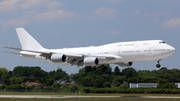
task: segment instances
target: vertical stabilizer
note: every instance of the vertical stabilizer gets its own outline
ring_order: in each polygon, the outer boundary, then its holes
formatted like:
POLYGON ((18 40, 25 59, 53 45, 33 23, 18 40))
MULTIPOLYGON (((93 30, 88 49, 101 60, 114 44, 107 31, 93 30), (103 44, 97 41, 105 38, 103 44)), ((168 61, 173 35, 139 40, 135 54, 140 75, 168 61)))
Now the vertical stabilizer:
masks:
POLYGON ((44 49, 30 34, 23 28, 16 28, 16 31, 18 36, 23 50, 40 50, 44 49))

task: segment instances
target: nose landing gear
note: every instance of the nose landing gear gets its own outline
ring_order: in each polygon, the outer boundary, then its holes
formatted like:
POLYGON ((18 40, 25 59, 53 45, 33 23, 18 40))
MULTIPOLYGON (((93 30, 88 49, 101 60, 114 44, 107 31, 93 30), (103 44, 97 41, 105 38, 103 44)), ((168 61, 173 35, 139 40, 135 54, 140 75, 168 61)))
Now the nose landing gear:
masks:
POLYGON ((160 63, 161 59, 156 62, 159 63, 155 66, 158 68, 162 67, 161 66, 160 63))

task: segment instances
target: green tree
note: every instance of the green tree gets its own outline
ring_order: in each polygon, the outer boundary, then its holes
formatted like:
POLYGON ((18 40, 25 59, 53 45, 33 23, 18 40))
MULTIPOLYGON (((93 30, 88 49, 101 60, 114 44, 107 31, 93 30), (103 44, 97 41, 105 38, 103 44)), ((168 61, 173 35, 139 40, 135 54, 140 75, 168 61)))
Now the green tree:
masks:
POLYGON ((168 82, 166 80, 160 79, 158 80, 158 84, 157 88, 162 88, 160 89, 167 88, 168 88, 168 82))
POLYGON ((68 86, 64 85, 61 85, 60 89, 61 87, 61 90, 68 90, 68 86))
POLYGON ((5 68, 0 68, 0 71, 3 73, 8 73, 8 70, 5 68))
POLYGON ((21 77, 12 77, 8 80, 10 80, 12 85, 15 84, 22 84, 22 80, 21 77))
POLYGON ((135 69, 131 67, 130 68, 126 68, 122 70, 122 76, 123 74, 125 76, 129 70, 131 72, 129 73, 133 73, 131 74, 127 74, 131 76, 128 77, 135 76, 136 76, 137 73, 135 69))
MULTIPOLYGON (((68 74, 60 68, 58 69, 57 70, 52 77, 54 80, 60 80, 61 78, 66 77, 68 78, 68 74)), ((51 73, 51 75, 52 75, 52 74, 51 73)))
POLYGON ((78 90, 78 86, 74 84, 73 84, 71 85, 70 85, 69 89, 74 92, 76 91, 74 90, 78 90))
POLYGON ((0 87, 0 91, 2 89, 6 89, 4 88, 8 87, 4 84, 3 83, 0 87))
POLYGON ((133 71, 132 70, 128 70, 125 75, 126 79, 131 78, 129 77, 133 77, 133 71))
POLYGON ((115 87, 119 87, 121 84, 122 83, 116 82, 115 85, 115 87))
POLYGON ((35 67, 22 66, 18 66, 14 68, 12 72, 13 76, 21 77, 25 77, 23 76, 28 77, 32 76, 38 78, 42 78, 48 76, 48 73, 40 69, 42 68, 37 66, 35 67))
POLYGON ((45 90, 53 90, 53 87, 49 86, 45 86, 47 87, 43 89, 45 90))
POLYGON ((122 84, 118 87, 121 89, 127 89, 128 87, 126 84, 122 84))
POLYGON ((53 88, 60 88, 62 86, 58 83, 54 83, 53 86, 53 88))
POLYGON ((38 80, 36 80, 35 83, 42 83, 38 80))
POLYGON ((123 82, 123 77, 119 76, 118 76, 114 77, 114 78, 112 82, 116 84, 118 81, 121 85, 123 82))
POLYGON ((93 87, 94 79, 95 78, 89 77, 85 77, 81 80, 80 84, 87 87, 93 87))
POLYGON ((101 77, 97 77, 94 81, 93 84, 94 82, 94 87, 101 88, 103 87, 103 83, 105 82, 105 79, 101 77))
POLYGON ((47 86, 51 86, 54 82, 54 79, 50 78, 45 80, 47 81, 46 82, 47 86))
POLYGON ((138 78, 136 77, 129 77, 127 80, 128 83, 138 83, 138 78))
POLYGON ((5 88, 8 90, 20 90, 25 88, 23 87, 22 86, 18 84, 13 84, 15 85, 10 85, 5 88))
POLYGON ((67 77, 63 77, 59 80, 68 80, 69 83, 69 80, 70 82, 69 77, 65 76, 67 77))
POLYGON ((110 82, 108 81, 107 81, 103 83, 103 87, 106 88, 110 88, 111 86, 110 82))
POLYGON ((120 75, 120 70, 118 66, 116 66, 114 70, 114 71, 116 75, 120 75))

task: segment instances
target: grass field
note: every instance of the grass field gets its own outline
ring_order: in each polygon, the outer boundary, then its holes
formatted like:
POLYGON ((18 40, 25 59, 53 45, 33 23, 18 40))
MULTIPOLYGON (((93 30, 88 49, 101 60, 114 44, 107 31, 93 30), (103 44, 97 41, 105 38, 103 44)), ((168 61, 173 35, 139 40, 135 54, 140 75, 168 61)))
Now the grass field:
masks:
POLYGON ((23 92, 0 92, 0 95, 79 95, 84 96, 82 95, 87 96, 180 96, 180 94, 115 94, 117 93, 113 94, 108 94, 104 93, 106 94, 101 94, 87 93, 81 93, 83 94, 75 93, 40 93, 26 92, 21 93, 23 92))
POLYGON ((180 99, 154 99, 148 98, 150 99, 144 98, 61 98, 59 99, 0 99, 0 101, 179 101, 180 99))
MULTIPOLYGON (((166 98, 168 99, 162 98, 50 98, 44 99, 40 98, 32 99, 28 98, 26 99, 20 98, 22 99, 12 98, 0 98, 0 101, 180 101, 180 99, 172 99, 166 98)), ((24 93, 16 92, 0 92, 0 95, 73 95, 90 96, 180 96, 180 94, 167 94, 169 95, 165 94, 90 94, 82 93, 84 94, 72 93, 36 93, 22 92, 24 93)))

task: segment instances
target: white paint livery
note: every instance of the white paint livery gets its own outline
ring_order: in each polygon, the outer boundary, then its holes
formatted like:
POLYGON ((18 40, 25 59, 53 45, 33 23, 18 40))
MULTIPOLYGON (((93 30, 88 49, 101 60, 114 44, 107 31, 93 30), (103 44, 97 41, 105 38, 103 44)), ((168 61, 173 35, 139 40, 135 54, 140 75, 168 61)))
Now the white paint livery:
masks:
POLYGON ((4 47, 11 49, 19 50, 22 52, 18 53, 12 52, 7 52, 10 53, 18 54, 21 56, 27 58, 41 61, 51 63, 65 65, 71 65, 84 66, 82 65, 91 66, 95 66, 101 64, 117 64, 123 67, 127 67, 132 65, 132 62, 158 60, 158 64, 155 66, 160 67, 159 61, 164 58, 168 57, 172 55, 176 52, 175 48, 167 44, 161 40, 154 40, 138 41, 122 42, 114 43, 98 46, 82 47, 78 48, 74 48, 54 49, 48 49, 44 48, 27 32, 22 28, 16 28, 16 31, 20 41, 22 48, 23 49, 8 47, 4 47))

